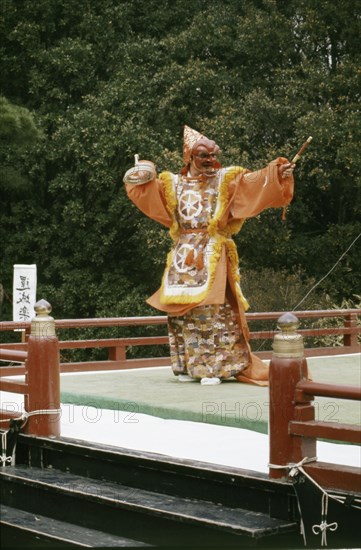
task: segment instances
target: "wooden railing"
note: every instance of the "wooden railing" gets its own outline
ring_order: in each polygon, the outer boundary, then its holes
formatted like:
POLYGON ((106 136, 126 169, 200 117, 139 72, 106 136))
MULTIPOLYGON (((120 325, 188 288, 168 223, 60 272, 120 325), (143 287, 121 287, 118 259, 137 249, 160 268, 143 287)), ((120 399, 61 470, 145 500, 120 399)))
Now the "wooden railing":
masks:
MULTIPOLYGON (((168 344, 168 336, 165 334, 160 336, 149 336, 91 339, 63 340, 59 342, 60 353, 65 350, 107 348, 108 352, 107 359, 99 361, 90 360, 84 361, 61 361, 61 372, 92 371, 160 366, 170 365, 169 357, 154 357, 131 359, 127 357, 127 348, 136 346, 163 345, 168 344)), ((301 329, 300 332, 305 339, 317 337, 342 336, 342 345, 310 347, 305 349, 305 356, 335 355, 360 352, 358 336, 361 332, 361 328, 358 322, 361 313, 361 309, 350 309, 348 310, 331 310, 299 311, 294 314, 300 319, 343 319, 343 326, 301 329)), ((131 327, 167 325, 167 316, 142 317, 55 320, 55 326, 58 334, 63 329, 131 327)), ((276 332, 277 319, 281 316, 283 312, 267 312, 265 313, 247 313, 246 317, 251 329, 250 338, 253 351, 262 359, 270 359, 273 351, 265 349, 268 340, 268 348, 276 332), (252 325, 261 321, 270 322, 274 328, 270 330, 252 331, 252 325)), ((28 336, 31 323, 0 322, 0 331, 24 330, 28 336)), ((16 343, 0 344, 0 358, 6 359, 3 350, 25 351, 27 347, 26 341, 16 343)), ((0 366, 0 375, 23 374, 24 368, 20 366, 0 366)), ((16 362, 14 357, 11 362, 16 362)))
MULTIPOLYGON (((346 441, 350 443, 354 443, 361 444, 361 426, 334 422, 317 421, 313 419, 307 421, 294 419, 289 423, 289 435, 315 438, 315 436, 338 441, 346 441)), ((348 400, 361 400, 361 386, 356 386, 338 385, 312 382, 312 381, 303 380, 296 384, 295 393, 295 405, 296 407, 314 399, 314 396, 319 396, 328 397, 336 399, 340 398, 348 400)))
POLYGON ((315 408, 312 403, 314 396, 361 401, 361 387, 318 383, 309 380, 307 364, 303 351, 302 336, 291 328, 278 335, 278 342, 274 342, 274 353, 270 363, 269 376, 270 407, 269 424, 270 454, 270 478, 285 478, 293 465, 302 463, 307 458, 309 462, 302 465, 305 471, 323 487, 331 487, 361 493, 361 473, 360 468, 317 461, 317 439, 323 439, 361 445, 361 429, 360 425, 315 420, 315 408))
POLYGON ((55 437, 60 435, 60 366, 59 343, 55 333, 54 319, 48 315, 51 309, 46 301, 40 301, 36 306, 37 315, 31 323, 31 332, 28 339, 26 351, 7 349, 1 349, 1 359, 11 361, 20 361, 25 363, 23 369, 25 376, 24 380, 15 380, 4 376, 6 369, 1 371, 0 384, 0 390, 24 395, 24 411, 12 411, 0 409, 0 428, 7 428, 11 419, 18 419, 24 432, 39 436, 55 437))
MULTIPOLYGON (((65 320, 55 322, 40 300, 36 318, 32 321, 30 334, 26 343, 1 344, 0 359, 10 362, 26 363, 17 367, 0 366, 0 390, 25 394, 25 411, 30 414, 37 410, 46 410, 50 414, 31 417, 26 429, 30 434, 60 436, 60 417, 56 412, 60 406, 60 371, 89 370, 101 370, 105 368, 123 368, 169 364, 169 358, 126 359, 125 348, 130 345, 152 345, 167 342, 167 336, 64 341, 60 343, 55 335, 55 326, 59 329, 65 328, 161 325, 166 323, 166 317, 65 320), (106 347, 110 355, 107 361, 92 361, 81 363, 60 363, 59 349, 91 348, 106 347), (25 374, 25 381, 11 379, 6 376, 13 374, 25 374)), ((354 443, 360 441, 360 428, 316 422, 312 401, 314 395, 324 395, 349 399, 360 399, 360 388, 333 386, 307 381, 307 365, 303 350, 296 358, 291 348, 291 355, 287 356, 289 345, 294 346, 298 338, 319 335, 319 330, 303 329, 291 338, 278 331, 261 331, 252 333, 252 340, 274 337, 274 350, 270 366, 270 463, 276 465, 277 469, 270 469, 270 477, 284 477, 288 471, 288 465, 302 460, 306 457, 316 457, 316 438, 329 438, 354 443), (277 352, 276 339, 281 337, 277 346, 286 346, 286 354, 277 352)), ((344 338, 343 346, 332 349, 337 353, 358 352, 357 335, 361 330, 357 325, 357 318, 361 310, 336 310, 332 311, 297 312, 297 318, 341 317, 345 321, 343 327, 320 330, 322 334, 342 334, 344 338)), ((327 465, 317 462, 305 466, 321 484, 353 490, 360 484, 360 473, 353 468, 337 465, 327 465)), ((248 321, 264 319, 276 321, 280 327, 280 313, 248 314, 248 321)), ((29 325, 20 323, 0 323, 0 330, 29 329, 29 325)), ((330 355, 328 348, 308 349, 309 355, 330 355)), ((0 419, 17 417, 18 413, 0 410, 0 419)))

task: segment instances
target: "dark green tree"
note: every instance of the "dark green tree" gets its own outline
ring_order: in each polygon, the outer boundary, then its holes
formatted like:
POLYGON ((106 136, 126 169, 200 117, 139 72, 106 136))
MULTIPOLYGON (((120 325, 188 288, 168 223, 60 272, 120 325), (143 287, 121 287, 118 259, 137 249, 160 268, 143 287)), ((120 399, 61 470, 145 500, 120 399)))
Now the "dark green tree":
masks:
MULTIPOLYGON (((1 23, 1 93, 11 101, 33 111, 44 135, 31 152, 22 154, 19 167, 29 183, 27 196, 15 196, 3 209, 0 228, 5 236, 2 262, 4 287, 10 289, 13 263, 37 263, 40 293, 52 303, 56 315, 64 317, 151 314, 143 299, 158 287, 169 241, 165 230, 143 217, 127 199, 122 186, 122 174, 132 165, 135 153, 153 160, 160 169, 178 170, 181 166, 182 128, 185 123, 216 139, 223 149, 223 164, 238 163, 253 170, 279 155, 291 157, 310 134, 314 140, 296 170, 296 194, 284 224, 279 211, 264 212, 261 217, 248 221, 237 238, 243 270, 265 269, 299 274, 299 288, 309 280, 319 280, 360 232, 360 124, 359 120, 360 58, 358 43, 360 20, 357 0, 347 0, 339 6, 330 1, 232 0, 194 0, 191 5, 183 0, 159 2, 152 0, 86 0, 80 4, 74 0, 4 1, 1 23), (18 231, 19 219, 25 231, 18 231)), ((355 294, 361 267, 355 245, 320 287, 338 302, 355 294)), ((270 280, 270 293, 277 292, 270 280)))

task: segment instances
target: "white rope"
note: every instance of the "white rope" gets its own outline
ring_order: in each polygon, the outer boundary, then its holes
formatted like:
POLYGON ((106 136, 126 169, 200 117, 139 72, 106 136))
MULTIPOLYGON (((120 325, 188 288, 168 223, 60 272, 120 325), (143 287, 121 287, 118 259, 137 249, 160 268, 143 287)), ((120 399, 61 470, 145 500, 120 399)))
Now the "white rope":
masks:
POLYGON ((311 457, 313 458, 304 457, 300 462, 296 463, 289 463, 285 465, 278 465, 268 464, 269 468, 280 469, 289 469, 290 471, 289 473, 290 477, 294 477, 297 473, 299 471, 305 475, 313 484, 317 486, 320 491, 324 494, 328 494, 329 497, 339 502, 344 503, 343 498, 335 495, 330 495, 304 470, 303 465, 305 464, 317 461, 317 457, 311 457))
MULTIPOLYGON (((294 477, 299 470, 303 470, 302 466, 306 463, 309 463, 317 461, 317 457, 304 457, 300 462, 296 463, 289 463, 285 465, 278 465, 270 463, 268 465, 269 468, 274 469, 286 469, 290 470, 289 472, 289 476, 294 477)), ((297 497, 297 502, 300 519, 300 534, 302 535, 305 547, 307 545, 306 534, 299 501, 297 497)))
MULTIPOLYGON (((292 477, 296 476, 299 471, 308 478, 322 493, 322 499, 321 522, 319 525, 316 524, 312 526, 312 532, 315 534, 321 534, 321 546, 327 546, 327 530, 334 531, 339 527, 336 521, 330 524, 327 523, 328 499, 330 498, 340 503, 344 504, 343 498, 338 496, 329 494, 304 470, 303 465, 309 463, 317 461, 317 457, 306 457, 297 463, 290 463, 283 465, 268 464, 269 468, 274 469, 289 469, 289 476, 292 477)), ((298 499, 297 499, 300 516, 300 531, 303 537, 305 546, 307 545, 305 531, 300 505, 298 499)))
POLYGON ((29 417, 37 415, 48 414, 59 414, 62 412, 61 409, 44 409, 42 410, 29 411, 25 411, 18 417, 14 417, 6 419, 1 419, 0 422, 9 422, 12 420, 18 421, 19 420, 25 420, 25 423, 20 427, 23 427, 27 421, 29 417))
POLYGON ((31 411, 29 412, 25 411, 25 413, 23 413, 27 418, 32 416, 44 414, 59 414, 62 412, 61 409, 43 409, 39 410, 31 411))
POLYGON ((327 530, 336 531, 338 527, 338 523, 334 522, 329 524, 327 522, 328 504, 328 500, 329 496, 325 491, 322 496, 321 523, 318 525, 316 524, 312 526, 312 532, 316 535, 321 534, 321 546, 327 546, 327 530))
MULTIPOLYGON (((20 420, 23 421, 20 427, 20 431, 27 423, 29 417, 37 415, 61 414, 61 409, 42 409, 44 410, 25 411, 18 417, 0 420, 0 422, 10 422, 11 420, 18 421, 20 420)), ((13 465, 15 460, 15 445, 12 456, 6 456, 7 442, 7 435, 10 431, 11 427, 10 429, 1 434, 1 454, 0 459, 1 467, 5 467, 7 463, 13 465)))
POLYGON ((1 445, 2 453, 0 458, 1 466, 2 467, 6 466, 7 463, 12 465, 13 463, 13 456, 6 456, 7 440, 7 435, 8 431, 7 431, 2 434, 1 435, 1 445))
MULTIPOLYGON (((303 465, 303 464, 317 461, 317 457, 313 457, 309 458, 310 457, 304 457, 300 462, 296 463, 288 463, 284 465, 277 465, 270 463, 268 465, 269 468, 274 469, 290 469, 288 470, 296 469, 300 469, 303 465)), ((291 477, 296 474, 290 472, 291 477)))

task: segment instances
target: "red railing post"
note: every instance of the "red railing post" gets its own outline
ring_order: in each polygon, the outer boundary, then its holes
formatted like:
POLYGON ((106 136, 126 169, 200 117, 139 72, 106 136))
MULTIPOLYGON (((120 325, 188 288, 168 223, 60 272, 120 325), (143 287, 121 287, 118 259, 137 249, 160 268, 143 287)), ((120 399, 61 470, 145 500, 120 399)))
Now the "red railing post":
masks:
POLYGON ((295 419, 310 420, 314 419, 314 408, 308 400, 302 403, 295 403, 295 386, 300 380, 307 379, 307 363, 304 355, 303 338, 296 330, 299 324, 297 317, 291 313, 286 313, 279 318, 278 325, 280 332, 276 333, 273 344, 273 353, 269 370, 269 399, 270 403, 269 416, 269 430, 270 462, 269 477, 274 478, 282 478, 288 475, 287 465, 299 461, 306 456, 311 457, 315 456, 316 450, 316 441, 308 438, 295 437, 289 434, 289 422, 295 419))
POLYGON ((30 434, 40 436, 56 437, 60 435, 60 368, 59 343, 55 333, 55 323, 53 318, 49 316, 51 309, 50 304, 44 300, 40 300, 35 305, 36 316, 31 323, 31 331, 28 341, 28 356, 25 366, 25 378, 28 385, 28 392, 25 396, 25 411, 30 414, 24 431, 30 434), (32 415, 33 411, 37 413, 32 415))
POLYGON ((108 353, 108 359, 112 361, 125 361, 126 359, 126 350, 125 346, 113 346, 115 347, 110 347, 108 353))
MULTIPOLYGON (((343 345, 349 347, 357 349, 358 343, 358 338, 356 333, 352 334, 345 334, 343 338, 343 345)), ((344 327, 347 328, 352 328, 357 327, 357 315, 351 313, 344 317, 344 327)))

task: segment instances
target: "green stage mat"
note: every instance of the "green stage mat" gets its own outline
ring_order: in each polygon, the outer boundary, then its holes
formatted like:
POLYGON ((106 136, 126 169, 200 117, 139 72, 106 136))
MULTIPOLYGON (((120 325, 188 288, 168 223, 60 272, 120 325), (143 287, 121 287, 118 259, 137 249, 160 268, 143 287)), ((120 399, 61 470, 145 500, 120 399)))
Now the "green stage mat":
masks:
MULTIPOLYGON (((128 412, 130 416, 141 413, 167 419, 194 421, 241 428, 263 433, 268 432, 268 407, 269 401, 268 388, 239 383, 234 379, 228 380, 217 386, 203 386, 196 382, 180 383, 173 375, 170 367, 163 367, 137 370, 97 372, 76 374, 64 374, 61 378, 61 403, 73 404, 128 412)), ((325 358, 308 358, 308 365, 313 380, 335 384, 359 385, 361 380, 361 354, 344 356, 336 356, 325 358)), ((333 422, 361 424, 360 402, 328 398, 315 398, 315 412, 317 420, 333 422)))

